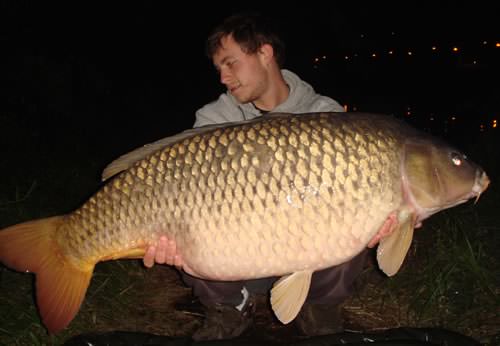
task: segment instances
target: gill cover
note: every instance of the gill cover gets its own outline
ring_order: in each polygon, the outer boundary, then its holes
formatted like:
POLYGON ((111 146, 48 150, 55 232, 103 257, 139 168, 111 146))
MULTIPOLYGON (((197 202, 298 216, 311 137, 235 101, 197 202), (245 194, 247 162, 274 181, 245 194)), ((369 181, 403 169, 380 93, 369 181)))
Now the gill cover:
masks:
POLYGON ((474 163, 470 162, 464 154, 453 148, 437 142, 414 142, 405 144, 405 150, 404 169, 407 185, 407 190, 417 209, 424 209, 430 214, 448 207, 462 202, 469 197, 475 183, 478 168, 474 163))

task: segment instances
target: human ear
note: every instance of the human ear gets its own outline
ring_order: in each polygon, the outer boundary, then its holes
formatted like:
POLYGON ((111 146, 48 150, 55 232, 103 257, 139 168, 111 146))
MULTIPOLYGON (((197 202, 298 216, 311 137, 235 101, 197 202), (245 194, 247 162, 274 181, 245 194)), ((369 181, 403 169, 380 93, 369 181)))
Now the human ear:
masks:
POLYGON ((259 49, 258 54, 263 63, 267 64, 268 63, 274 58, 274 51, 273 47, 269 44, 263 44, 259 49))

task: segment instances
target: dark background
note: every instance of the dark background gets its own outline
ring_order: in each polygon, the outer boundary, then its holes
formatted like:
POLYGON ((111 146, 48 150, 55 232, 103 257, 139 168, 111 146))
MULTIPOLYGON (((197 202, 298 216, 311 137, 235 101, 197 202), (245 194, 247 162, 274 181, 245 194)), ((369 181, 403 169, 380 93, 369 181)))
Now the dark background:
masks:
POLYGON ((87 148, 93 153, 102 152, 104 162, 136 147, 193 126, 195 111, 224 92, 214 68, 204 53, 205 40, 210 30, 226 16, 241 10, 256 10, 277 19, 287 45, 286 66, 314 86, 317 92, 330 96, 352 110, 389 113, 405 119, 426 130, 447 136, 458 144, 465 136, 468 142, 490 127, 499 114, 498 49, 494 44, 499 41, 498 12, 494 6, 479 1, 445 2, 331 1, 326 5, 310 1, 306 4, 248 2, 246 6, 222 2, 176 3, 163 1, 109 2, 81 2, 3 1, 0 9, 1 81, 0 124, 7 133, 2 138, 35 136, 48 145, 87 148), (451 51, 456 45, 460 52, 451 51))
MULTIPOLYGON (((384 328, 392 321, 405 324, 416 313, 422 324, 450 328, 473 336, 498 334, 493 293, 498 286, 493 278, 498 278, 498 177, 500 173, 500 137, 493 121, 499 119, 499 12, 492 1, 328 1, 328 5, 313 2, 248 2, 243 6, 234 2, 112 1, 0 1, 0 228, 24 221, 74 211, 102 186, 100 175, 106 165, 120 155, 142 145, 191 127, 195 111, 224 91, 214 68, 204 53, 205 40, 210 30, 225 17, 237 11, 254 9, 277 19, 287 44, 287 67, 314 86, 319 93, 332 97, 351 110, 388 113, 454 142, 485 169, 493 182, 476 206, 458 208, 426 223, 415 246, 426 265, 413 265, 398 291, 392 283, 383 295, 378 288, 365 301, 377 313, 371 315, 384 328), (416 312, 403 313, 405 304, 411 304, 416 312), (389 306, 380 320, 381 306, 389 306)), ((142 290, 129 289, 138 278, 121 264, 117 267, 101 267, 89 295, 86 315, 66 335, 94 329, 96 315, 102 329, 116 328, 120 319, 124 328, 165 331, 163 320, 142 318, 151 315, 150 295, 164 307, 162 295, 171 294, 162 281, 156 281, 159 290, 151 291, 157 276, 144 283, 145 298, 138 304, 125 301, 122 293, 142 290), (114 315, 98 310, 111 304, 114 315), (131 306, 139 306, 138 313, 130 313, 131 306)), ((8 334, 6 343, 47 343, 45 330, 39 325, 33 303, 31 277, 0 271, 0 325, 8 334)))

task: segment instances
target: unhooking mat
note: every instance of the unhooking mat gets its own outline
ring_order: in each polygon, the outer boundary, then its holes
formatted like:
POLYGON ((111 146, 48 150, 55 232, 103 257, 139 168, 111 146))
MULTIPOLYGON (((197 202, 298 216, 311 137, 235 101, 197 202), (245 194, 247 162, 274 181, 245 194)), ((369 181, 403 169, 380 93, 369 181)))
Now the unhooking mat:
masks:
POLYGON ((343 333, 305 338, 286 343, 240 337, 236 339, 215 341, 196 342, 188 338, 175 338, 150 334, 130 332, 112 332, 100 334, 89 334, 72 337, 63 346, 150 346, 154 345, 161 346, 194 346, 198 345, 215 346, 239 345, 244 346, 256 345, 263 346, 282 346, 286 345, 295 346, 334 346, 338 345, 357 346, 396 346, 428 345, 451 346, 478 346, 480 343, 466 336, 453 332, 441 329, 427 328, 396 328, 377 333, 343 333))

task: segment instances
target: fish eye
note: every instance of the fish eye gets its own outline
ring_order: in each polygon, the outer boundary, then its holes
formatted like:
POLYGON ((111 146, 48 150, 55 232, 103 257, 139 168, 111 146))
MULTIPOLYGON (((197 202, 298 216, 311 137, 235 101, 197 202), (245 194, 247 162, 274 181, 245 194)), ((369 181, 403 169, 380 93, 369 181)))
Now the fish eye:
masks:
POLYGON ((459 153, 454 152, 452 153, 451 154, 451 159, 454 165, 457 166, 461 166, 463 162, 466 158, 466 156, 459 153))

